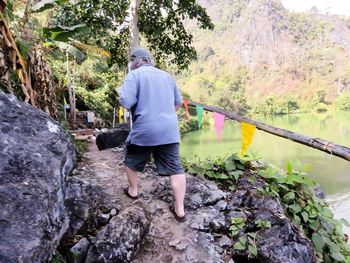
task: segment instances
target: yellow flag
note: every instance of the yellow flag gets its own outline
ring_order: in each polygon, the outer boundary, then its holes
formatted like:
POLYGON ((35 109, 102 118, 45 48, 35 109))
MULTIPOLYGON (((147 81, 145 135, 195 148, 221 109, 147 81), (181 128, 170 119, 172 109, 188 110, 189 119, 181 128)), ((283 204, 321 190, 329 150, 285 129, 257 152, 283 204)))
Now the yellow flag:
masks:
POLYGON ((119 117, 119 123, 123 123, 123 109, 121 106, 119 109, 119 115, 118 113, 119 117))
POLYGON ((241 122, 242 134, 242 148, 240 156, 242 159, 244 156, 244 155, 252 141, 253 136, 256 128, 257 127, 249 123, 241 122))

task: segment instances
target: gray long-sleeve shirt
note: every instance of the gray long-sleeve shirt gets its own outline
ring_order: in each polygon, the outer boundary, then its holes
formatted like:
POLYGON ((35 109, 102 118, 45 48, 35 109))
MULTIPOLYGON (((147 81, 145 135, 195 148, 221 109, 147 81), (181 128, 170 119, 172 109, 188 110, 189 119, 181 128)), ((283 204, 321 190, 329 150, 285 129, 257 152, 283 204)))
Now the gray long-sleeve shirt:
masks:
POLYGON ((180 137, 178 119, 175 106, 182 104, 182 99, 178 88, 173 78, 166 72, 149 65, 144 65, 128 73, 119 92, 120 97, 119 101, 123 107, 131 110, 134 123, 131 131, 126 141, 136 145, 145 146, 152 146, 180 142, 180 137))

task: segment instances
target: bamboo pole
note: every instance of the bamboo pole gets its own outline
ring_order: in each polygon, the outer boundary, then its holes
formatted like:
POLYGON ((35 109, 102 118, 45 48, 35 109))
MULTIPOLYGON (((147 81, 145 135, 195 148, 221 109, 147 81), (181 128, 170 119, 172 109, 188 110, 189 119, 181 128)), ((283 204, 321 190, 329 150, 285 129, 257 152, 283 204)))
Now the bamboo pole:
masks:
POLYGON ((253 120, 249 118, 241 116, 237 113, 226 111, 218 107, 210 106, 190 101, 188 103, 189 106, 194 107, 197 105, 202 106, 204 110, 212 112, 217 112, 222 114, 231 119, 236 121, 249 123, 255 125, 257 129, 261 130, 274 135, 291 140, 298 143, 311 147, 336 156, 344 159, 350 162, 350 148, 345 146, 336 144, 332 142, 319 138, 315 138, 307 136, 283 129, 274 127, 258 121, 253 120))

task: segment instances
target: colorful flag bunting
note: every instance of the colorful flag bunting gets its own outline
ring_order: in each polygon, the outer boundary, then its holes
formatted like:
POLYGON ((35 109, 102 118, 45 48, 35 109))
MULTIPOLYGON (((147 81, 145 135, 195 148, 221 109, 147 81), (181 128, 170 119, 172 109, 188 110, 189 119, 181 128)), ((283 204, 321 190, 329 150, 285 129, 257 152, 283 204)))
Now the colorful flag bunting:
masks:
POLYGON ((252 141, 253 136, 256 128, 257 127, 249 123, 241 122, 242 134, 242 148, 240 156, 243 158, 245 153, 247 150, 252 141))
POLYGON ((219 113, 215 112, 213 114, 215 124, 216 132, 217 136, 219 141, 221 141, 222 137, 222 129, 224 124, 225 116, 219 113))
POLYGON ((119 117, 119 123, 123 123, 123 114, 124 112, 123 107, 119 107, 119 115, 118 113, 119 117))
POLYGON ((190 117, 188 107, 188 100, 187 99, 183 99, 183 103, 185 108, 186 116, 189 120, 190 117))
POLYGON ((203 107, 202 107, 198 105, 196 105, 196 108, 198 120, 198 128, 200 129, 202 125, 202 121, 203 107))

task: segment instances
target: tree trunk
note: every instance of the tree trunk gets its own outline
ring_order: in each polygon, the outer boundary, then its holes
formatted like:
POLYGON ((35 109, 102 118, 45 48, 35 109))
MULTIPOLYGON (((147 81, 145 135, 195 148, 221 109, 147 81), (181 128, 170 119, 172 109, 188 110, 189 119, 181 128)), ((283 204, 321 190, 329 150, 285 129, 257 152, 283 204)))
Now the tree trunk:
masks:
POLYGON ((139 0, 131 0, 129 12, 130 12, 130 28, 129 26, 130 34, 130 52, 134 49, 139 47, 139 43, 140 41, 139 37, 138 20, 138 15, 137 13, 139 5, 139 0))
POLYGON ((188 105, 194 107, 197 105, 202 106, 204 110, 212 112, 216 112, 224 115, 230 119, 255 125, 257 129, 261 130, 274 135, 281 137, 286 138, 293 141, 325 152, 339 157, 344 159, 350 162, 350 148, 342 145, 338 145, 332 142, 319 138, 315 138, 307 136, 290 131, 278 128, 241 116, 237 113, 231 112, 226 111, 218 107, 209 106, 194 102, 190 101, 189 100, 188 105))
POLYGON ((70 121, 73 128, 75 128, 76 121, 75 104, 74 94, 70 76, 70 65, 69 56, 68 52, 66 53, 67 59, 67 85, 69 98, 70 110, 70 121))

